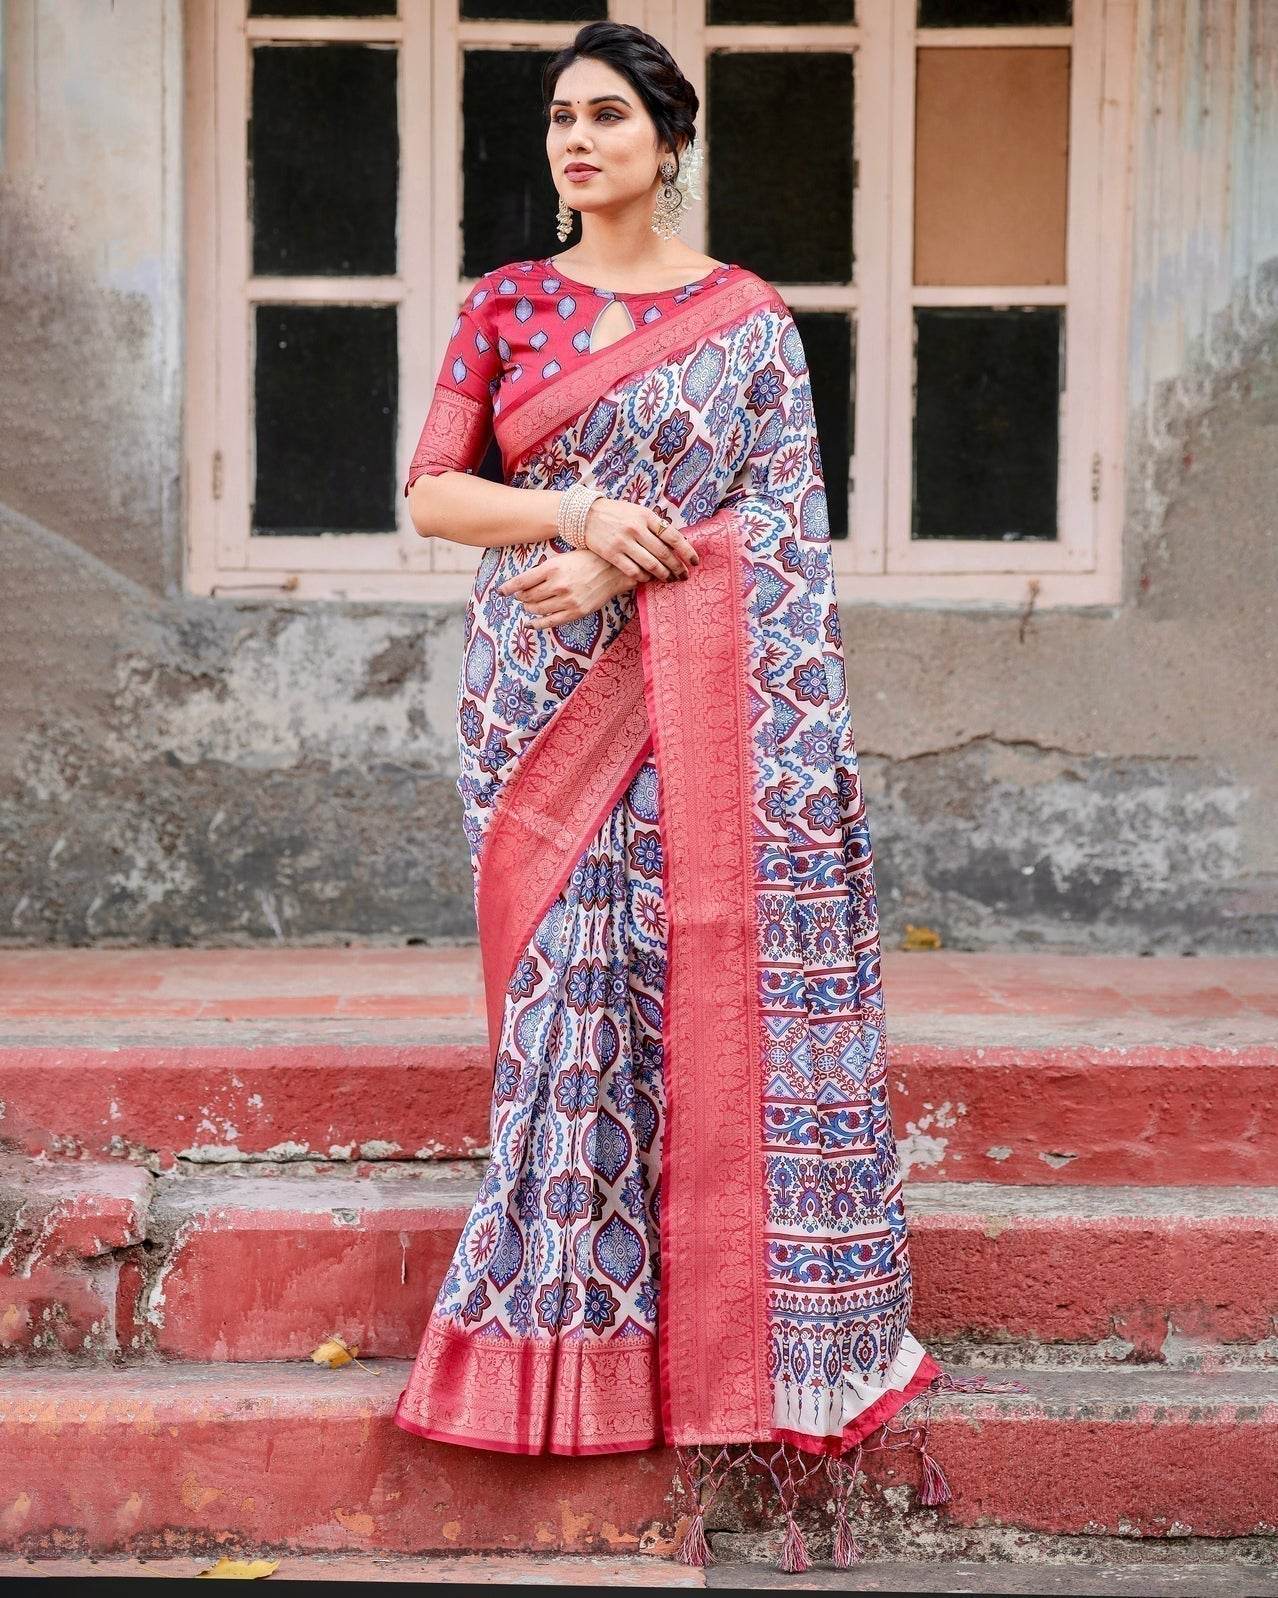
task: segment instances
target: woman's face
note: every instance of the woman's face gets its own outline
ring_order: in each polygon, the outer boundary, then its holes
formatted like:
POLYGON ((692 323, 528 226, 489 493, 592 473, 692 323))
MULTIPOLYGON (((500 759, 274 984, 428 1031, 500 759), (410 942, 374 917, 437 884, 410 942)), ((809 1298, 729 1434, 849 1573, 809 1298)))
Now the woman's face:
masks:
POLYGON ((556 188, 574 209, 595 211, 653 194, 658 178, 658 165, 666 152, 658 146, 655 126, 634 86, 605 62, 582 57, 561 73, 553 90, 547 133, 547 153, 556 188), (592 173, 572 176, 573 165, 594 168, 592 173))

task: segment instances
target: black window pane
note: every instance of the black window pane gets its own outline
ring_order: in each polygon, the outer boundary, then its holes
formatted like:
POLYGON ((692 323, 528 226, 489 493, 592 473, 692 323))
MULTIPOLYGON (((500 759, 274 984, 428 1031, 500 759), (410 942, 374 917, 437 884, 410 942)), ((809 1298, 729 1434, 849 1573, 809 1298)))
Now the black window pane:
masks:
MULTIPOLYGON (((557 196, 546 155, 546 120, 542 110, 541 73, 554 51, 474 49, 465 51, 463 73, 463 139, 462 276, 480 276, 502 262, 552 253, 567 247, 556 240, 557 196)), ((568 244, 580 236, 578 222, 568 244)))
POLYGON ((567 22, 583 22, 608 18, 607 0, 462 0, 459 14, 463 20, 501 20, 567 22))
POLYGON ((398 379, 396 307, 261 305, 256 307, 254 533, 260 535, 315 535, 326 532, 392 532, 396 525, 396 446, 398 379))
POLYGON ((844 312, 792 311, 803 344, 811 380, 813 405, 828 503, 831 538, 847 538, 848 480, 849 466, 854 447, 855 340, 852 319, 844 312))
POLYGON ((855 21, 854 0, 706 0, 706 23, 711 24, 847 24, 855 21))
POLYGON ((716 258, 746 263, 758 274, 775 282, 846 283, 853 278, 853 57, 851 52, 735 52, 711 51, 707 63, 707 142, 712 154, 708 185, 708 252, 716 258))
POLYGON ((1060 384, 1063 353, 1063 319, 1060 307, 1016 309, 916 309, 916 364, 913 538, 1011 540, 1056 538, 1060 384))
POLYGON ((252 16, 273 17, 301 17, 346 16, 367 17, 396 15, 398 11, 397 0, 333 0, 251 0, 248 14, 252 16))
POLYGON ((260 275, 382 275, 396 272, 397 195, 399 154, 397 115, 397 52, 393 47, 338 44, 260 45, 253 50, 251 117, 248 132, 253 271, 260 275))
POLYGON ((918 26, 924 27, 1070 26, 1072 10, 1071 0, 918 0, 918 26))

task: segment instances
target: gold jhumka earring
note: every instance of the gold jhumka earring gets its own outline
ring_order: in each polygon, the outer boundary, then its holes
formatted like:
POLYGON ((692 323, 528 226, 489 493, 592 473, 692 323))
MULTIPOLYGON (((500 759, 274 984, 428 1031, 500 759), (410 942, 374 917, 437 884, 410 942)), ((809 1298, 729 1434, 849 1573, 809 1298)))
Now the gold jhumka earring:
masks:
POLYGON ((651 225, 652 231, 667 240, 678 233, 682 206, 682 198, 673 181, 677 170, 676 165, 671 159, 662 160, 659 171, 663 181, 653 209, 651 225))

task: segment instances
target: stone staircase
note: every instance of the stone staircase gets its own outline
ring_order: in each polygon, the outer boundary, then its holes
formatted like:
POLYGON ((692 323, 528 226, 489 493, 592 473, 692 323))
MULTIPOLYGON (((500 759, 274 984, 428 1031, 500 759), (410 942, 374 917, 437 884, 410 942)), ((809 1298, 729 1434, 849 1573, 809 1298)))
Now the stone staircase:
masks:
POLYGON ((879 1455, 858 1498, 864 1563, 836 1572, 816 1534, 810 1572, 783 1576, 748 1501, 723 1499, 709 1522, 715 1564, 695 1571, 669 1560, 682 1525, 670 1454, 531 1459, 424 1442, 389 1421, 480 1173, 489 1105, 477 950, 0 951, 0 1551, 0 1573, 138 1568, 188 1574, 223 1553, 280 1558, 278 1577, 868 1588, 921 1591, 1278 1593, 1278 960, 890 954, 885 961, 896 1129, 908 1165, 918 1336, 954 1371, 1018 1375, 1027 1392, 954 1394, 937 1400, 931 1438, 955 1494, 943 1509, 917 1508, 913 1454, 879 1455), (359 1362, 327 1370, 308 1357, 330 1332, 359 1348, 359 1362))

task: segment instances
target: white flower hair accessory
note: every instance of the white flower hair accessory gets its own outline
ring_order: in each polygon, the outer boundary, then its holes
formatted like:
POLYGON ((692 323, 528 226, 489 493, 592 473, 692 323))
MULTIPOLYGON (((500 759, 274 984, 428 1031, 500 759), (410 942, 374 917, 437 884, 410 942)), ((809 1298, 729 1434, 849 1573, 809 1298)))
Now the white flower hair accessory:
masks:
POLYGON ((704 152, 701 138, 694 138, 681 156, 679 162, 679 172, 673 183, 680 193, 684 204, 701 198, 701 192, 698 186, 703 166, 704 152))

